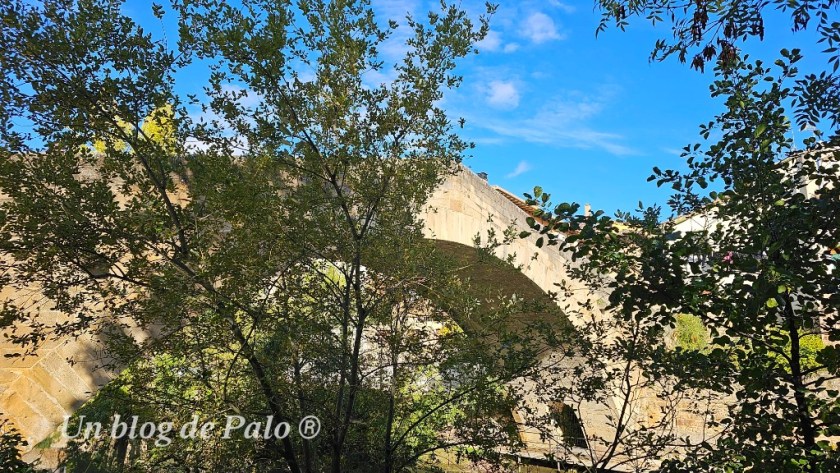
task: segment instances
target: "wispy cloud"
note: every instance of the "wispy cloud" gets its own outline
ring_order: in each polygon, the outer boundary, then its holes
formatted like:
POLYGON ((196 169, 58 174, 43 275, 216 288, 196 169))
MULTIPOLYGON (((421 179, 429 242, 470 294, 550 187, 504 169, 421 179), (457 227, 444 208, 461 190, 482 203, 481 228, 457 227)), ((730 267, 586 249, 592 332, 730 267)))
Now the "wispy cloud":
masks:
MULTIPOLYGON (((235 103, 240 107, 247 109, 253 109, 259 105, 263 100, 261 96, 255 92, 238 84, 223 84, 221 87, 221 96, 235 103)), ((190 113, 190 118, 197 122, 203 121, 209 123, 215 121, 225 127, 229 126, 226 119, 221 115, 212 110, 209 105, 205 109, 200 107, 193 107, 192 113, 190 113)), ((206 101, 210 101, 209 96, 206 101)))
POLYGON ((549 2, 552 6, 561 10, 566 13, 570 14, 575 12, 576 10, 575 6, 569 4, 558 0, 549 0, 549 2))
POLYGON ((415 14, 420 5, 420 1, 416 0, 373 0, 371 3, 377 14, 381 16, 383 20, 391 19, 403 23, 407 14, 415 14))
POLYGON ((554 40, 561 40, 566 38, 565 34, 560 33, 553 19, 544 13, 536 12, 528 16, 523 22, 521 31, 524 36, 530 39, 533 43, 538 44, 554 40))
POLYGON ((672 155, 675 156, 681 156, 684 151, 684 150, 676 148, 664 147, 660 147, 660 151, 666 154, 672 155))
POLYGON ((411 37, 412 33, 408 25, 406 18, 408 16, 416 16, 419 6, 419 0, 373 0, 372 5, 379 20, 386 23, 389 19, 397 22, 398 26, 391 36, 382 43, 378 48, 389 61, 396 61, 402 59, 409 48, 406 42, 411 37))
POLYGON ((407 16, 417 17, 420 6, 420 0, 374 0, 370 3, 375 13, 377 20, 384 25, 389 19, 397 22, 397 27, 385 41, 378 45, 378 49, 384 62, 383 67, 379 70, 368 70, 363 75, 363 80, 365 85, 372 88, 377 87, 381 84, 389 84, 396 80, 397 74, 394 66, 402 61, 409 49, 407 42, 411 37, 413 33, 407 22, 407 16))
MULTIPOLYGON (((189 117, 193 122, 210 124, 218 130, 217 138, 227 138, 232 151, 236 155, 244 154, 249 149, 249 141, 236 133, 233 126, 223 114, 215 110, 208 104, 204 107, 192 107, 189 117)), ((240 118, 250 123, 254 121, 249 117, 264 100, 259 94, 250 89, 238 84, 223 84, 221 88, 221 96, 234 103, 245 112, 240 118)), ((195 137, 188 137, 185 141, 185 146, 192 151, 206 151, 212 147, 210 142, 204 141, 195 137)), ((206 97, 207 101, 210 102, 210 97, 206 97)))
POLYGON ((499 136, 564 148, 601 149, 615 155, 627 155, 638 154, 638 151, 623 143, 624 137, 619 134, 596 129, 590 122, 600 114, 614 91, 606 88, 587 97, 580 94, 568 92, 546 104, 529 116, 503 116, 490 117, 480 116, 472 117, 470 121, 478 127, 491 131, 499 136))
POLYGON ((523 174, 531 170, 532 168, 530 164, 525 161, 520 161, 514 170, 506 175, 506 178, 513 178, 523 174))
POLYGON ((475 44, 477 48, 480 52, 499 52, 510 53, 519 49, 519 45, 515 42, 505 43, 501 33, 495 30, 489 30, 485 38, 475 44))
POLYGON ((495 145, 502 144, 506 141, 501 137, 475 137, 473 138, 469 138, 469 142, 470 141, 476 144, 485 145, 495 145))
POLYGON ((516 86, 513 82, 503 81, 492 81, 488 84, 487 95, 487 103, 497 108, 504 108, 508 109, 515 108, 519 105, 520 96, 516 86))

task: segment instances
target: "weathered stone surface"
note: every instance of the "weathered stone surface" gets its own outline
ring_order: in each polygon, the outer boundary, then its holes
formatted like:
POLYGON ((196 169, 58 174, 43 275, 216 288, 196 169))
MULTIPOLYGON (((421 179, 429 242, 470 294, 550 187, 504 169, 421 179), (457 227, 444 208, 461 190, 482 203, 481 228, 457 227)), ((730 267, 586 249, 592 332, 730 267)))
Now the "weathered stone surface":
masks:
POLYGON ((24 377, 39 387, 44 393, 55 401, 65 413, 71 413, 81 404, 77 395, 61 381, 61 377, 45 369, 42 363, 37 363, 24 377))
POLYGON ((56 350, 42 359, 41 363, 45 369, 51 373, 61 384, 67 387, 68 391, 77 395, 81 394, 80 399, 86 399, 97 389, 98 385, 93 378, 86 370, 82 375, 72 368, 66 359, 60 355, 56 350))
MULTIPOLYGON (((426 235, 430 238, 451 241, 471 246, 476 236, 481 238, 482 243, 487 243, 488 231, 493 231, 500 242, 507 228, 513 225, 517 233, 528 229, 526 213, 484 180, 465 168, 463 171, 447 180, 434 192, 421 216, 426 225, 426 235)), ((524 239, 516 239, 510 244, 498 248, 496 255, 503 260, 513 254, 515 263, 523 265, 523 273, 546 292, 558 292, 555 284, 568 279, 571 286, 580 289, 581 299, 564 299, 563 304, 568 317, 574 323, 580 310, 580 304, 589 293, 585 286, 569 279, 567 269, 571 262, 554 247, 540 249, 535 246, 537 235, 524 239)), ((581 311, 588 316, 590 311, 581 311)))
POLYGON ((48 417, 48 413, 40 413, 37 408, 29 404, 24 396, 19 394, 11 388, 7 391, 8 394, 0 398, 0 406, 3 406, 3 414, 7 419, 11 421, 12 425, 20 431, 24 439, 32 446, 49 435, 59 423, 48 417))

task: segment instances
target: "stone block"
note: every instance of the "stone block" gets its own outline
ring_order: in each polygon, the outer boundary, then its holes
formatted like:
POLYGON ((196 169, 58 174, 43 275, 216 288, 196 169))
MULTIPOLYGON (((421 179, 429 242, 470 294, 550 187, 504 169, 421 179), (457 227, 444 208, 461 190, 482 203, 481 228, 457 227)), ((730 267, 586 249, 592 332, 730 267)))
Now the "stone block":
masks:
POLYGON ((53 422, 35 409, 28 403, 22 395, 16 392, 10 392, 8 396, 0 399, 0 408, 5 416, 12 421, 24 438, 31 446, 50 435, 56 426, 53 422))
POLYGON ((42 386, 33 380, 26 376, 22 376, 9 386, 9 391, 25 400, 28 405, 40 415, 54 423, 56 425, 62 421, 67 412, 55 398, 42 386))
POLYGON ((61 382, 60 378, 53 373, 49 371, 40 363, 25 375, 39 386, 62 407, 63 410, 69 413, 72 412, 84 402, 79 399, 87 394, 85 391, 76 393, 61 382))
POLYGON ((92 393, 96 391, 97 387, 92 381, 88 375, 82 376, 72 368, 68 361, 62 357, 57 353, 52 353, 41 361, 42 366, 59 380, 63 385, 67 386, 70 391, 78 396, 82 396, 86 399, 92 393))
POLYGON ((38 361, 38 357, 34 354, 29 356, 15 356, 22 353, 21 348, 13 348, 5 347, 0 349, 0 370, 13 369, 28 369, 35 365, 38 361), (6 356, 8 355, 16 355, 14 356, 6 356))

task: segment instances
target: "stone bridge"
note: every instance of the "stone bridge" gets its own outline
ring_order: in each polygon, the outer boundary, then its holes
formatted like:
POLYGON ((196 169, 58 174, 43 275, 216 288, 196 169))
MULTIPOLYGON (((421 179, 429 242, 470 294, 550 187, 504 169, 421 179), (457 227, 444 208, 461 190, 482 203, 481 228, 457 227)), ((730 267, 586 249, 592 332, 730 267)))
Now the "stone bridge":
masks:
MULTIPOLYGON (((102 359, 96 342, 88 336, 71 339, 44 342, 33 355, 23 358, 0 357, 0 413, 20 431, 31 447, 49 437, 63 421, 64 417, 72 413, 114 375, 97 366, 102 359)), ((477 235, 485 242, 490 229, 500 238, 511 224, 519 231, 528 228, 525 220, 529 216, 523 202, 468 170, 464 170, 444 182, 432 196, 422 216, 428 237, 472 246, 477 235)), ((544 291, 556 291, 555 283, 565 279, 569 262, 555 247, 537 248, 533 238, 519 239, 497 249, 496 254, 503 259, 511 254, 517 264, 521 264, 523 273, 544 291)), ((610 433, 608 426, 609 406, 590 405, 580 415, 585 431, 606 435, 610 433)), ((552 447, 543 443, 518 412, 513 413, 520 425, 520 432, 533 457, 540 457, 552 447)), ((0 296, 4 300, 29 296, 4 287, 0 296)), ((20 350, 4 340, 0 342, 2 354, 11 354, 20 350)), ((42 317, 59 318, 61 314, 42 311, 42 317)), ((564 300, 574 309, 580 301, 564 300)), ((579 286, 583 295, 587 289, 579 286)), ((569 318, 575 322, 574 314, 569 318)))

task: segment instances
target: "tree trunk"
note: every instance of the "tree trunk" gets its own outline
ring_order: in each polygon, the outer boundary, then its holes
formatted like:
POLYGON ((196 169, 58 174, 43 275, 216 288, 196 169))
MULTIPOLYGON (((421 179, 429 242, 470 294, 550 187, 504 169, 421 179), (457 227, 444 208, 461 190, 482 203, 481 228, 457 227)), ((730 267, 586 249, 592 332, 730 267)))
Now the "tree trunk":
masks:
MULTIPOLYGON (((230 326, 235 338, 242 348, 243 354, 251 367, 253 372, 268 403, 271 414, 281 422, 287 422, 291 423, 282 412, 282 409, 278 402, 278 396, 270 382, 262 364, 257 358, 250 344, 240 329, 240 328, 232 316, 227 316, 230 326)), ((293 444, 288 435, 278 443, 275 438, 274 444, 278 452, 286 461, 291 473, 302 473, 298 464, 293 444)), ((281 468, 275 468, 273 471, 282 472, 281 468)), ((220 310, 225 311, 224 306, 220 306, 220 310)))
MULTIPOLYGON (((791 379, 794 389, 794 396, 796 407, 798 430, 802 438, 803 445, 807 452, 807 456, 811 456, 811 450, 816 449, 816 429, 807 402, 801 364, 800 334, 796 321, 796 315, 793 309, 790 294, 786 293, 784 297, 785 301, 785 317, 786 327, 791 345, 790 359, 791 379)), ((809 464, 806 471, 813 471, 813 465, 809 464)))

